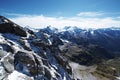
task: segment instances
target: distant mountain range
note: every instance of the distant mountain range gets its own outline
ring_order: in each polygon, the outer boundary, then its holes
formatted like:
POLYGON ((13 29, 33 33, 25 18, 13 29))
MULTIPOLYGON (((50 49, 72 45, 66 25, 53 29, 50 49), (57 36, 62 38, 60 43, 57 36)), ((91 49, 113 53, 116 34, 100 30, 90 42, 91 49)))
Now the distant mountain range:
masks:
POLYGON ((36 29, 28 27, 22 27, 8 19, 3 16, 0 16, 0 80, 120 80, 120 46, 120 28, 113 28, 89 29, 81 29, 77 27, 73 27, 67 26, 64 29, 60 30, 48 26, 48 27, 41 29, 36 29))

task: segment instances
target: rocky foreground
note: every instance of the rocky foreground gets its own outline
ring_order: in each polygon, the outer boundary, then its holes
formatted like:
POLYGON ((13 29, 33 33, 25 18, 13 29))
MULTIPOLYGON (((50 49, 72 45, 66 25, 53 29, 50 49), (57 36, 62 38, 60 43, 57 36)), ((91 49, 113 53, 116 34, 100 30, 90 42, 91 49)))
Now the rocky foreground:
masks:
MULTIPOLYGON (((70 35, 69 32, 57 32, 49 28, 49 27, 44 29, 40 29, 36 32, 33 31, 27 28, 24 28, 18 25, 6 18, 2 16, 0 16, 0 80, 119 80, 120 71, 120 67, 119 62, 120 64, 119 53, 119 48, 115 48, 115 49, 111 51, 112 46, 106 47, 108 46, 102 47, 100 47, 104 44, 96 43, 97 41, 94 44, 92 40, 97 40, 99 41, 99 37, 96 39, 95 36, 91 38, 89 37, 80 37, 82 36, 77 37, 71 33, 70 35)), ((100 35, 106 40, 108 36, 106 33, 107 37, 100 35)), ((109 43, 108 45, 113 45, 109 43)), ((119 40, 118 38, 115 40, 119 40)))

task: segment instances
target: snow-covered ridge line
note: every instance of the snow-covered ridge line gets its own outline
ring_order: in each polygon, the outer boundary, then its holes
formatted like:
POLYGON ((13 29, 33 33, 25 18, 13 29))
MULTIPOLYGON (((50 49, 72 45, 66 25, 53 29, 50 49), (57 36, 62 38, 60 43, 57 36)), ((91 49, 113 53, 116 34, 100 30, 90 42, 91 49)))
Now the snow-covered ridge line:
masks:
POLYGON ((62 28, 58 28, 50 26, 49 26, 42 28, 35 28, 28 26, 24 27, 27 28, 28 28, 34 31, 35 32, 39 31, 41 29, 49 29, 53 31, 59 32, 68 31, 73 31, 78 29, 79 30, 84 30, 89 31, 102 29, 100 30, 108 30, 106 29, 115 30, 120 30, 120 27, 115 27, 101 28, 82 28, 75 26, 66 26, 62 28))

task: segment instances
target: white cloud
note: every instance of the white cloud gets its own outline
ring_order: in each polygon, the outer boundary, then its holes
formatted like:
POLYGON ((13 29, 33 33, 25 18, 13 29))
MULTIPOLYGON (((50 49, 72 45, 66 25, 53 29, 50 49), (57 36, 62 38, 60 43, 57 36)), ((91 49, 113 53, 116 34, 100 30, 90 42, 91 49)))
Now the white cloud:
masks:
POLYGON ((100 28, 111 27, 115 26, 116 27, 120 27, 120 20, 116 19, 111 18, 113 17, 98 18, 93 17, 85 18, 77 16, 73 17, 67 17, 69 18, 65 17, 48 17, 41 15, 33 15, 35 16, 29 15, 23 15, 25 16, 14 17, 16 18, 11 18, 11 20, 22 26, 26 26, 27 25, 33 28, 42 28, 50 25, 57 28, 63 28, 65 26, 77 26, 83 28, 100 28))
POLYGON ((96 17, 101 16, 105 13, 101 12, 79 12, 81 13, 77 14, 77 16, 86 17, 96 17))

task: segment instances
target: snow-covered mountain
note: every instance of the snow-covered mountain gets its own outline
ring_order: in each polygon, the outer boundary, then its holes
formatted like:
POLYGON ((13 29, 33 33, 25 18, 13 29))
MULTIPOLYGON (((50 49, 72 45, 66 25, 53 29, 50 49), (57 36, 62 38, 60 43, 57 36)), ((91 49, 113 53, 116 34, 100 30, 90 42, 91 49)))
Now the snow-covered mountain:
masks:
POLYGON ((119 44, 120 29, 116 28, 101 29, 94 29, 96 30, 91 29, 85 30, 87 29, 80 29, 76 27, 73 28, 69 27, 65 27, 64 30, 59 31, 59 30, 55 28, 47 27, 43 29, 32 30, 27 27, 24 28, 18 25, 6 18, 2 16, 0 16, 0 80, 115 80, 119 79, 120 72, 120 67, 119 63, 120 63, 119 53, 120 47, 119 49, 120 42, 119 44))
POLYGON ((82 44, 86 45, 91 44, 96 44, 100 46, 105 48, 106 49, 110 51, 120 51, 119 44, 120 46, 120 28, 113 28, 115 27, 109 28, 93 29, 82 29, 75 27, 73 28, 69 27, 69 28, 59 33, 60 38, 65 39, 63 40, 67 40, 80 45, 82 44))

